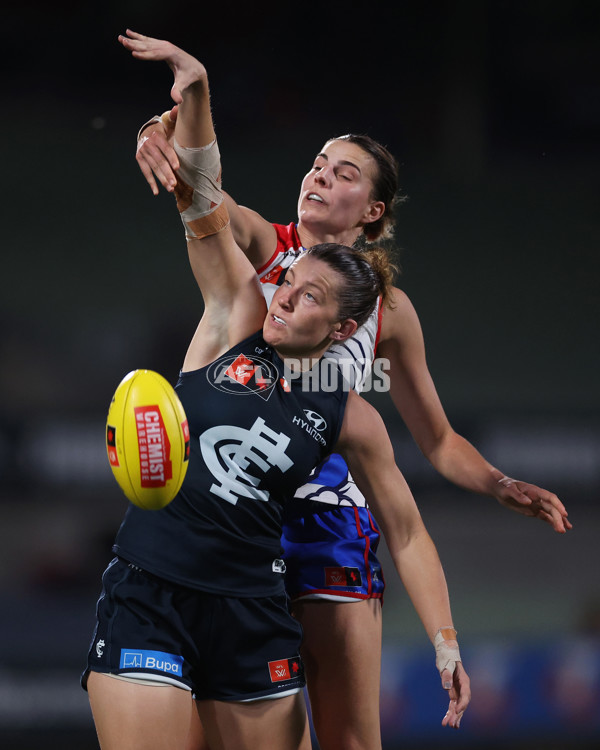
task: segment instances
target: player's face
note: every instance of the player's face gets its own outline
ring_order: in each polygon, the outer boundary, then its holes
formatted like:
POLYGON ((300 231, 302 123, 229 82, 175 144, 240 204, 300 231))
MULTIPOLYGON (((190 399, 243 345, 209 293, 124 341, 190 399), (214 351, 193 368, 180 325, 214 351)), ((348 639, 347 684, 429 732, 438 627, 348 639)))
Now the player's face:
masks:
POLYGON ((263 334, 265 341, 276 349, 281 355, 299 357, 318 357, 329 347, 340 328, 337 292, 341 279, 326 263, 309 255, 303 255, 288 269, 285 279, 274 295, 263 326, 263 334))
POLYGON ((334 140, 328 142, 316 157, 312 168, 303 179, 298 204, 298 215, 301 223, 308 229, 319 236, 321 241, 337 241, 348 231, 359 229, 372 219, 373 211, 379 211, 383 203, 372 201, 373 179, 376 172, 376 164, 372 157, 360 147, 355 144, 342 140, 334 140))

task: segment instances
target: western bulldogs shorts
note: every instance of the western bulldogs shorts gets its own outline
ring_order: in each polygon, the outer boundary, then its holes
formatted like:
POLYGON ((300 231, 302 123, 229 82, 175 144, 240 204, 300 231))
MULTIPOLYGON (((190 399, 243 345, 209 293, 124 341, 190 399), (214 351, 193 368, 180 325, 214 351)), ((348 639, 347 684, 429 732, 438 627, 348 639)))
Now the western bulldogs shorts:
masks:
POLYGON ((82 687, 86 687, 89 671, 105 672, 171 684, 190 690, 195 698, 225 701, 242 701, 281 697, 300 691, 305 685, 303 666, 299 654, 302 632, 301 627, 289 612, 286 595, 266 598, 238 598, 222 597, 173 584, 150 574, 116 557, 104 572, 102 593, 97 605, 97 623, 88 655, 87 668, 82 677, 82 687))
MULTIPOLYGON (((385 586, 381 565, 376 555, 380 534, 378 527, 368 508, 361 507, 328 505, 321 503, 324 509, 285 518, 282 541, 286 566, 286 589, 291 599, 319 598, 342 601, 382 598, 385 586)), ((312 510, 317 504, 311 503, 312 510)))

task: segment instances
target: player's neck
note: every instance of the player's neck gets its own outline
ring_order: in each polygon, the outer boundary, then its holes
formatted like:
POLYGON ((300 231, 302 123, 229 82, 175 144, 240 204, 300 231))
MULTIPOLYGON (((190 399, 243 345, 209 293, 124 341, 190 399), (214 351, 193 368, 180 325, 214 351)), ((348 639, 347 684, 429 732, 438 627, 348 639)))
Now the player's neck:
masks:
POLYGON ((326 232, 314 227, 309 228, 300 222, 297 227, 298 235, 303 247, 309 248, 315 245, 326 243, 334 243, 351 247, 362 232, 359 228, 354 228, 343 232, 331 233, 326 232))

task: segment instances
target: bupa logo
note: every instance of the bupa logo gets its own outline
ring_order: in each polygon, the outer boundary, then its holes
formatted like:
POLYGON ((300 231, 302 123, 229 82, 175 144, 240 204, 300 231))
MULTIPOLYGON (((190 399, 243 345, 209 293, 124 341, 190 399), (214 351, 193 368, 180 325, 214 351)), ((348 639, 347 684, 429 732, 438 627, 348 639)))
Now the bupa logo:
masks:
POLYGON ((328 426, 324 418, 316 412, 308 409, 304 409, 304 413, 307 419, 313 426, 317 431, 321 432, 328 426))
POLYGON ((166 673, 182 676, 183 657, 159 651, 147 650, 135 650, 122 648, 120 656, 120 668, 133 668, 152 669, 166 673))
POLYGON ((142 652, 137 652, 127 651, 122 648, 121 655, 121 660, 120 667, 125 668, 142 668, 143 664, 143 656, 142 652))
POLYGON ((215 389, 229 394, 240 395, 256 394, 265 400, 269 398, 280 377, 277 368, 269 361, 253 354, 251 358, 243 354, 222 357, 211 364, 207 371, 207 380, 215 389))
POLYGON ((284 453, 291 439, 287 435, 269 429, 262 418, 257 418, 249 430, 231 425, 220 425, 206 430, 200 437, 200 447, 205 464, 217 482, 210 487, 210 492, 235 505, 240 497, 244 497, 268 502, 270 492, 260 488, 261 479, 273 467, 277 467, 281 472, 285 472, 293 466, 293 461, 284 453), (257 474, 251 473, 248 469, 251 464, 258 470, 257 474))

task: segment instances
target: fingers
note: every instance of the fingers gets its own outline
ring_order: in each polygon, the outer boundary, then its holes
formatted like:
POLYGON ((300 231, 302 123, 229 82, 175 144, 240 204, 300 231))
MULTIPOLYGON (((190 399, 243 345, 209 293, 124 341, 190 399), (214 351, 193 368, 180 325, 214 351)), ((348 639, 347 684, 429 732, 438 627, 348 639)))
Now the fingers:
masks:
POLYGON ((469 705, 471 697, 470 681, 463 669, 462 679, 459 683, 459 687, 456 691, 459 693, 456 705, 456 714, 462 715, 469 705))
POLYGON ((561 515, 566 517, 568 514, 564 505, 556 495, 544 489, 526 482, 516 481, 515 483, 519 491, 529 497, 532 501, 536 501, 540 504, 545 504, 546 508, 550 507, 556 509, 561 515))
POLYGON ((159 190, 153 175, 152 170, 144 161, 138 161, 139 165, 143 175, 147 182, 152 192, 155 196, 159 194, 159 190))
POLYGON ((464 710, 458 711, 456 701, 451 701, 449 707, 449 708, 442 721, 442 726, 448 726, 452 728, 457 729, 460 727, 460 723, 464 714, 464 710))
POLYGON ((163 40, 155 39, 132 31, 128 28, 126 31, 127 36, 119 35, 118 39, 121 44, 132 53, 134 57, 144 60, 163 60, 167 58, 175 47, 171 44, 163 40))
MULTIPOLYGON (((442 726, 448 726, 452 728, 458 729, 465 711, 469 704, 471 698, 470 683, 469 677, 463 667, 461 662, 457 662, 455 671, 452 676, 452 687, 448 692, 450 699, 448 710, 442 721, 442 726)), ((446 681, 448 673, 445 669, 442 674, 443 685, 446 681)))
POLYGON ((544 520, 551 524, 555 531, 559 533, 565 533, 566 531, 563 516, 554 508, 549 512, 543 509, 540 512, 539 517, 544 520))
POLYGON ((540 495, 533 504, 533 508, 536 514, 540 519, 550 524, 557 533, 564 533, 573 527, 567 517, 567 512, 564 506, 556 496, 547 492, 544 496, 540 495))
MULTIPOLYGON (((525 515, 535 516, 551 525, 556 532, 563 534, 573 526, 568 519, 568 513, 564 505, 556 495, 541 488, 525 482, 510 479, 505 477, 498 482, 505 488, 509 497, 520 505, 512 508, 525 515)), ((506 495, 501 501, 509 507, 510 503, 506 495)))
POLYGON ((126 34, 133 39, 142 40, 146 40, 150 38, 146 36, 129 29, 126 29, 126 34))
POLYGON ((161 134, 154 132, 150 136, 142 137, 139 142, 136 154, 136 159, 141 170, 154 195, 159 193, 156 178, 168 192, 173 192, 176 182, 175 172, 179 167, 179 162, 176 153, 172 147, 161 134))
POLYGON ((129 29, 126 29, 126 36, 122 35, 118 35, 118 39, 126 48, 130 49, 134 48, 136 42, 145 42, 148 38, 129 29))

